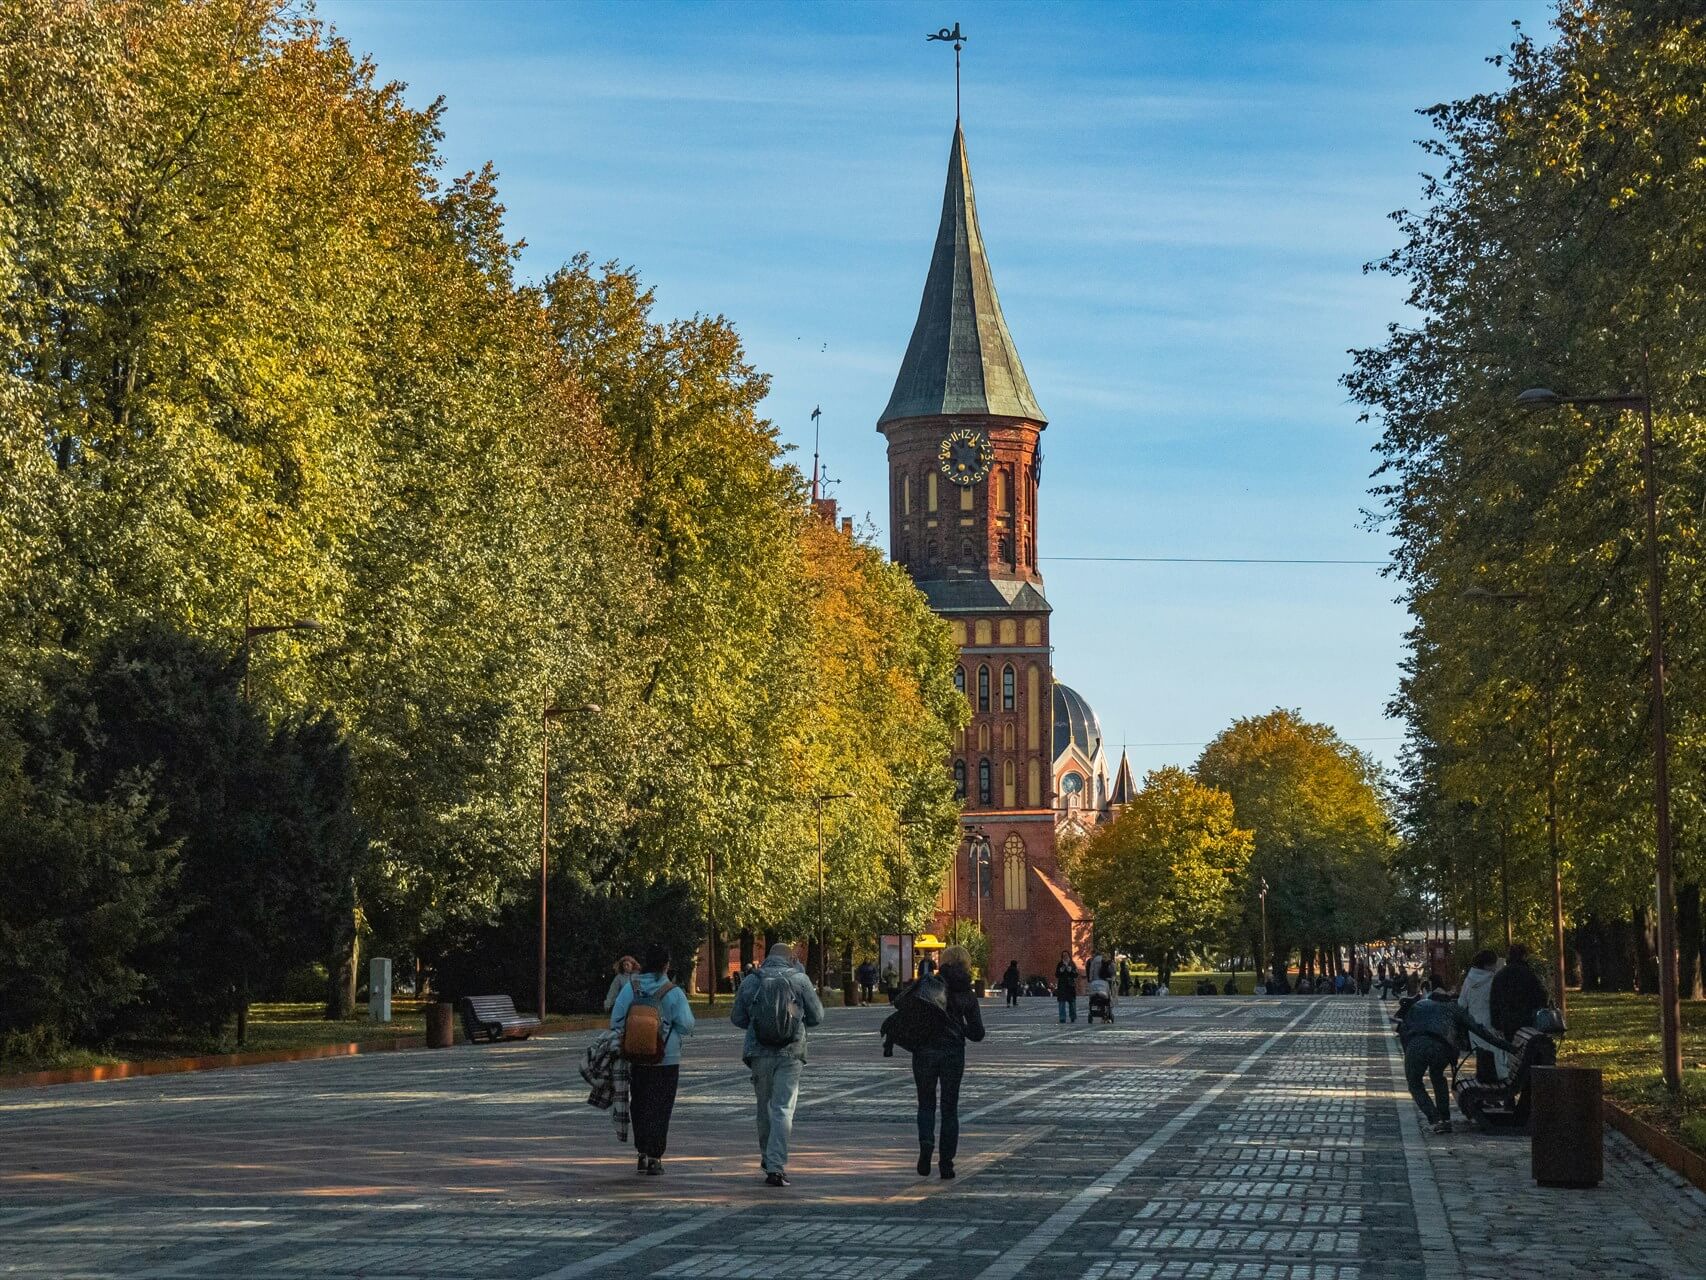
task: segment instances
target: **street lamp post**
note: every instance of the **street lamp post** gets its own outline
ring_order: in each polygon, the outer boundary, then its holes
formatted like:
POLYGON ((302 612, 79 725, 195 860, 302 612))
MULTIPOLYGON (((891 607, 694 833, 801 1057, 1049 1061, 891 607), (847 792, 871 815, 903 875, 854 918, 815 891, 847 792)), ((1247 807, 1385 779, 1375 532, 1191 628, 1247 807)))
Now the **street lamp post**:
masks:
POLYGON ((825 913, 824 898, 825 887, 822 821, 823 806, 826 802, 851 798, 853 793, 824 793, 814 797, 817 850, 818 901, 817 932, 819 951, 818 980, 817 985, 821 994, 826 984, 826 965, 827 943, 824 930, 825 913))
POLYGON ((1266 910, 1266 898, 1269 891, 1269 887, 1264 876, 1260 881, 1259 893, 1261 925, 1261 956, 1256 967, 1258 980, 1262 979, 1264 973, 1269 963, 1268 950, 1266 910))
MULTIPOLYGON (((252 641, 258 637, 285 632, 316 632, 324 630, 323 624, 314 619, 300 619, 286 624, 255 625, 252 620, 251 593, 246 590, 244 603, 243 656, 243 677, 242 694, 245 705, 252 705, 250 662, 252 641)), ((245 1046, 248 1017, 248 978, 246 961, 240 974, 241 996, 238 1011, 236 1034, 237 1046, 245 1046)))
POLYGON ((991 860, 991 848, 986 834, 981 826, 967 826, 966 831, 968 842, 969 884, 975 903, 975 917, 978 930, 982 933, 982 902, 985 872, 989 869, 991 860))
POLYGON ((1662 604, 1662 577, 1658 531, 1658 483, 1656 474, 1650 386, 1646 356, 1643 352, 1643 392, 1570 398, 1540 387, 1523 391, 1516 404, 1532 411, 1565 405, 1606 407, 1620 412, 1640 412, 1643 426, 1642 462, 1644 481, 1651 679, 1653 694, 1653 732, 1661 1022, 1663 1070, 1667 1088, 1679 1092, 1682 1080, 1678 962, 1670 820, 1662 604))
MULTIPOLYGON (((707 1005, 714 1008, 719 978, 718 965, 727 961, 718 962, 717 954, 717 935, 715 909, 715 878, 714 841, 707 841, 707 958, 708 982, 707 1005)), ((709 766, 711 773, 721 772, 733 768, 750 766, 753 762, 749 757, 736 761, 714 763, 709 766)))
POLYGON ((537 991, 538 1015, 542 1022, 546 1016, 547 1003, 548 865, 549 809, 549 773, 548 754, 550 721, 571 714, 598 715, 602 709, 596 704, 563 707, 555 706, 544 708, 541 717, 541 845, 539 934, 537 964, 537 991))

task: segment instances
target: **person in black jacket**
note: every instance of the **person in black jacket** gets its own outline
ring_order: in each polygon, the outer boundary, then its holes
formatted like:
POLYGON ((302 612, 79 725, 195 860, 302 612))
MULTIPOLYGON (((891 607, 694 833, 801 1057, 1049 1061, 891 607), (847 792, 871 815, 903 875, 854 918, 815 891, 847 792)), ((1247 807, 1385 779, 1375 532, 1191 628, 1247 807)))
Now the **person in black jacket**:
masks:
POLYGON ((1521 943, 1510 946, 1506 964, 1493 978, 1490 990, 1490 1010, 1492 1027, 1507 1039, 1532 1022, 1536 1011, 1549 1005, 1547 993, 1543 984, 1527 962, 1527 948, 1521 943))
POLYGON ((1076 1023, 1078 970, 1068 951, 1063 951, 1056 972, 1056 986, 1055 993, 1059 1010, 1059 1021, 1063 1024, 1067 1022, 1069 1013, 1071 1022, 1076 1023))
POLYGON ((1023 985, 1019 967, 1016 958, 1010 962, 1003 976, 1002 985, 1006 993, 1006 1003, 1008 1007, 1014 1007, 1018 1005, 1023 985))
POLYGON ((912 1051, 912 1065, 918 1098, 917 1117, 920 1151, 917 1169, 920 1176, 929 1175, 935 1136, 939 1094, 941 1112, 939 1166, 941 1179, 954 1179, 959 1132, 958 1099, 965 1066, 965 1042, 980 1042, 986 1036, 978 1000, 972 989, 969 952, 957 945, 944 950, 939 979, 919 983, 918 997, 936 1003, 939 998, 944 1015, 932 1039, 912 1051), (940 983, 941 991, 925 990, 940 983))

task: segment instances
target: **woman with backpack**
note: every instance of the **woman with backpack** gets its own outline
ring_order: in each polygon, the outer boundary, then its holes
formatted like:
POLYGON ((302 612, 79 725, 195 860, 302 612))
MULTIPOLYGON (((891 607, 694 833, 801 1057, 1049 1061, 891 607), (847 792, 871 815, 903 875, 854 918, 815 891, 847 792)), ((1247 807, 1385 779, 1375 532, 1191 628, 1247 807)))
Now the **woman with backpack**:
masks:
POLYGON ((931 1032, 912 1052, 912 1065, 918 1100, 917 1116, 920 1151, 917 1169, 920 1176, 928 1176, 932 1160, 939 1096, 941 1113, 939 1166, 941 1179, 954 1179, 959 1130, 958 1099, 965 1066, 965 1043, 983 1041, 985 1034, 979 1002, 972 989, 969 952, 962 946, 952 946, 943 951, 940 975, 921 981, 910 996, 940 1010, 941 1016, 933 1019, 931 1032))
POLYGON ((615 998, 611 1026, 630 1073, 629 1102, 639 1173, 661 1175, 669 1125, 678 1088, 682 1037, 692 1034, 696 1022, 684 992, 667 977, 672 955, 666 944, 654 943, 646 948, 641 974, 633 975, 615 998))

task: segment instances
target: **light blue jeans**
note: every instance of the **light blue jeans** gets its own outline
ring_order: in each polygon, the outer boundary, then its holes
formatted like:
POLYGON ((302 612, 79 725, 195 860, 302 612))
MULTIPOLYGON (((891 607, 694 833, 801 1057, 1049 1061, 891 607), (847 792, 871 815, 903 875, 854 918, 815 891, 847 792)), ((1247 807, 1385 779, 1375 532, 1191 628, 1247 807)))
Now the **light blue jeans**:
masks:
POLYGON ((803 1062, 796 1057, 779 1054, 759 1054, 753 1058, 750 1067, 757 1103, 757 1133, 763 1168, 766 1173, 785 1173, 793 1117, 797 1101, 803 1062))

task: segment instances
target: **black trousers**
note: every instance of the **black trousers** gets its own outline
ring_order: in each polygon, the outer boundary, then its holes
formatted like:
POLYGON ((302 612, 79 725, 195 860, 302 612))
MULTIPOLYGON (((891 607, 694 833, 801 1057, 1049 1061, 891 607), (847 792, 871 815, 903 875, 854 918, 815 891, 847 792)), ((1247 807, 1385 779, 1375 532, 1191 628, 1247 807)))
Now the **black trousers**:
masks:
POLYGON ((1456 1052, 1450 1045, 1431 1035, 1413 1035, 1404 1051, 1404 1063, 1407 1086, 1418 1107, 1429 1122, 1434 1123, 1450 1119, 1450 1099, 1445 1072, 1456 1060, 1456 1052), (1435 1099, 1430 1102, 1424 1082, 1424 1076, 1432 1085, 1435 1099))
POLYGON ((679 1079, 679 1065, 650 1065, 632 1064, 630 1070, 630 1116, 636 1150, 641 1155, 660 1160, 665 1152, 670 1121, 677 1094, 679 1079))
POLYGON ((1013 986, 1006 989, 1006 1004, 1009 1006, 1017 1006, 1019 1002, 1019 987, 1013 986))
POLYGON ((935 1136, 938 1091, 941 1111, 939 1158, 943 1165, 951 1165, 957 1152, 959 1132, 958 1101, 965 1065, 964 1044, 946 1048, 927 1047, 913 1052, 912 1064, 918 1099, 918 1133, 921 1147, 932 1147, 935 1136))

